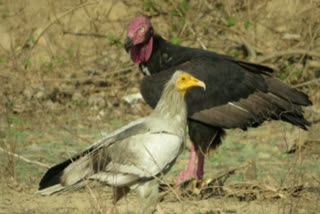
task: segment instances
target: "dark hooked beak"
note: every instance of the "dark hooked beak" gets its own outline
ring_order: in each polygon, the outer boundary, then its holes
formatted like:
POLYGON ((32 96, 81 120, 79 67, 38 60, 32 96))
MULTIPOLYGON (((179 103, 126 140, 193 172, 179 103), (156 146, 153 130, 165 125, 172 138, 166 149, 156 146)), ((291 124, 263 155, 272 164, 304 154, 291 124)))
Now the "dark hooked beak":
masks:
POLYGON ((129 37, 127 37, 125 41, 125 48, 128 53, 129 51, 134 45, 134 44, 133 40, 129 37))

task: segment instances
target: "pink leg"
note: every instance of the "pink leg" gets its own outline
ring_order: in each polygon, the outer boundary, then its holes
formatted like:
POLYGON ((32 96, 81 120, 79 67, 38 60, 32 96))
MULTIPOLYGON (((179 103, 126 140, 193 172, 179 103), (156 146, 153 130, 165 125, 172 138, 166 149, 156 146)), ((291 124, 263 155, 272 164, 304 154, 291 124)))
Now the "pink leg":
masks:
POLYGON ((106 214, 113 214, 114 210, 116 206, 117 205, 112 205, 112 207, 111 208, 107 210, 106 214))
POLYGON ((114 211, 116 207, 117 201, 118 201, 130 191, 131 190, 127 187, 114 187, 113 190, 113 198, 114 196, 113 202, 111 208, 107 210, 106 214, 113 214, 114 211))
POLYGON ((164 214, 164 212, 160 206, 161 205, 157 204, 156 208, 159 214, 164 214))
POLYGON ((196 153, 194 145, 192 145, 190 156, 189 163, 187 170, 181 173, 178 178, 177 181, 177 185, 179 185, 187 180, 194 174, 194 169, 195 171, 194 167, 196 159, 196 153))
POLYGON ((205 158, 203 154, 200 152, 199 151, 198 158, 198 167, 196 171, 196 177, 199 181, 200 180, 203 178, 204 172, 204 158, 205 158))

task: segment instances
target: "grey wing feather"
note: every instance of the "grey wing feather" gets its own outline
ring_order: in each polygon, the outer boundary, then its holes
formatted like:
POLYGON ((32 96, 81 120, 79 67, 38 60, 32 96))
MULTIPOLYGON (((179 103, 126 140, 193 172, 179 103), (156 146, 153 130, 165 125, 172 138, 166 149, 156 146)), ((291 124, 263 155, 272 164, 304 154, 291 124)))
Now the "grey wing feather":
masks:
POLYGON ((147 128, 145 122, 147 118, 142 118, 133 122, 132 122, 110 134, 104 137, 100 140, 88 147, 81 153, 76 155, 72 158, 61 163, 49 169, 41 181, 39 190, 37 193, 44 195, 49 195, 54 193, 68 191, 80 188, 85 185, 84 180, 86 178, 94 173, 92 166, 92 158, 98 154, 103 148, 107 148, 116 143, 131 136, 141 133, 146 132, 147 128))
MULTIPOLYGON (((81 179, 86 178, 91 175, 100 171, 108 165, 110 161, 110 153, 108 152, 111 148, 115 147, 116 148, 120 146, 113 146, 115 145, 122 144, 121 142, 131 138, 131 137, 142 134, 147 132, 147 127, 145 123, 145 118, 130 123, 122 128, 111 134, 105 137, 87 149, 95 147, 92 151, 71 164, 65 168, 61 181, 62 180, 63 185, 69 185, 77 182, 81 179)), ((121 153, 116 154, 122 154, 121 153)))
POLYGON ((169 170, 179 154, 181 153, 183 147, 184 139, 174 134, 166 132, 146 132, 148 133, 143 133, 124 139, 120 142, 112 145, 107 149, 100 150, 98 155, 92 158, 94 165, 99 163, 99 168, 93 168, 97 171, 89 178, 99 180, 114 186, 130 185, 132 183, 142 179, 147 180, 163 173, 164 175, 169 170))

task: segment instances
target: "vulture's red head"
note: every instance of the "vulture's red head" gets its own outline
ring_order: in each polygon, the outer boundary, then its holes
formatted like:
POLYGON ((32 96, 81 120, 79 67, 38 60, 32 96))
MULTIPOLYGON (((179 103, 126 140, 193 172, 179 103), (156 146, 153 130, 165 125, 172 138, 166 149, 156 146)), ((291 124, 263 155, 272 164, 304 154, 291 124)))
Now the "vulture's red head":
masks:
POLYGON ((128 31, 127 38, 125 42, 125 49, 126 49, 128 53, 130 50, 130 54, 132 59, 134 63, 140 64, 149 60, 152 52, 153 44, 153 31, 152 26, 150 22, 147 18, 143 16, 139 16, 139 17, 134 18, 131 22, 128 27, 128 31))

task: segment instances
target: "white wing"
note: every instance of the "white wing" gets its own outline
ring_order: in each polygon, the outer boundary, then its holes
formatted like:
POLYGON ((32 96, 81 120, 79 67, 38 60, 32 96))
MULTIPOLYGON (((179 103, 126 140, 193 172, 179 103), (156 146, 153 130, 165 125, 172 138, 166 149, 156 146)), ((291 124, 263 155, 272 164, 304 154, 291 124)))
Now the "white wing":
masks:
POLYGON ((168 133, 145 133, 127 138, 124 142, 113 144, 110 148, 110 150, 118 150, 117 146, 121 144, 121 148, 125 148, 121 156, 117 156, 117 158, 112 158, 111 162, 107 165, 105 169, 89 177, 91 178, 100 180, 114 186, 118 186, 129 185, 141 179, 148 179, 161 174, 165 174, 172 166, 178 156, 181 152, 183 147, 184 139, 176 135, 168 133))

